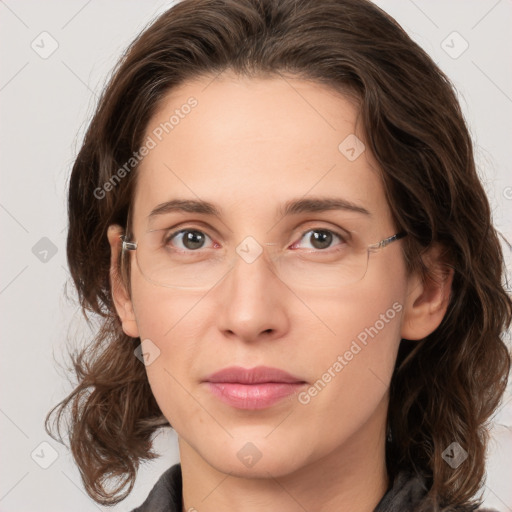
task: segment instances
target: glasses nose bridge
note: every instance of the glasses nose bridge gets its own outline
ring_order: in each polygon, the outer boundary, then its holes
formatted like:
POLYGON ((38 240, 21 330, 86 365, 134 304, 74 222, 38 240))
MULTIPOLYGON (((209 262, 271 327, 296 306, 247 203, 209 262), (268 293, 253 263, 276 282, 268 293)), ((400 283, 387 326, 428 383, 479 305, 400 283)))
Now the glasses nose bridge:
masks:
POLYGON ((260 242, 250 235, 244 238, 235 248, 232 256, 235 264, 239 258, 247 265, 252 265, 259 260, 264 260, 267 266, 272 266, 276 259, 278 248, 278 244, 274 242, 260 242))
MULTIPOLYGON (((267 279, 281 281, 285 280, 278 262, 279 256, 279 244, 275 242, 259 242, 252 236, 246 236, 238 245, 232 246, 229 252, 227 273, 232 274, 236 281, 257 278, 255 281, 267 283, 267 279)), ((226 273, 226 266, 224 270, 226 273)))

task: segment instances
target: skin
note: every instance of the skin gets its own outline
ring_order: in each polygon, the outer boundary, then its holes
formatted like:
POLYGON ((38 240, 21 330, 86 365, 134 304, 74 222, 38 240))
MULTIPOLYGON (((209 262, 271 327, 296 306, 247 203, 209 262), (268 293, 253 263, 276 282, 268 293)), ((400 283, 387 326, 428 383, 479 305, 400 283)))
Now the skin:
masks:
MULTIPOLYGON (((131 292, 117 273, 122 227, 113 225, 107 232, 112 251, 111 281, 115 305, 126 334, 155 343, 161 354, 145 369, 156 401, 178 435, 183 478, 183 510, 212 511, 293 511, 297 510, 371 512, 385 493, 389 483, 385 462, 386 418, 390 383, 400 339, 421 339, 437 328, 446 312, 451 283, 451 273, 437 283, 423 283, 419 276, 406 274, 400 239, 372 256, 364 279, 349 286, 324 291, 286 285, 270 271, 264 256, 249 264, 242 260, 216 285, 205 291, 172 289, 152 284, 140 273, 135 254, 131 254, 131 292), (402 309, 308 404, 302 404, 294 395, 268 408, 255 411, 239 410, 217 400, 200 381, 215 371, 234 365, 250 368, 261 365, 280 368, 313 385, 367 326, 371 326, 397 302, 402 309), (236 454, 250 441, 261 457, 251 468, 242 463, 236 454)), ((323 85, 296 78, 238 78, 229 72, 188 82, 170 92, 147 127, 147 136, 193 95, 199 103, 141 162, 134 200, 133 241, 147 229, 148 213, 157 205, 173 198, 209 200, 222 210, 221 217, 177 212, 167 216, 168 223, 191 222, 234 249, 249 234, 259 242, 280 241, 286 247, 300 239, 301 228, 332 228, 347 222, 355 233, 368 235, 371 244, 396 233, 375 160, 368 149, 351 162, 337 149, 341 141, 354 132, 364 143, 355 102, 323 85), (351 212, 327 211, 280 217, 277 208, 288 199, 311 197, 341 197, 369 209, 370 217, 351 212)), ((435 270, 440 262, 436 247, 424 259, 435 270)))

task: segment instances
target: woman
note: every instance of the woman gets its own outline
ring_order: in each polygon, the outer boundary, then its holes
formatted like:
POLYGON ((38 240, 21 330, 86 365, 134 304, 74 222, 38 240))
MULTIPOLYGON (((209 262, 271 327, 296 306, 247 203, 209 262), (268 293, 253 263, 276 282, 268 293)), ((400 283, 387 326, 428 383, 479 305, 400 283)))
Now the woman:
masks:
POLYGON ((69 192, 68 262, 84 310, 102 319, 94 344, 74 357, 79 386, 55 408, 58 425, 70 410, 69 440, 88 494, 101 504, 115 504, 132 490, 139 462, 153 457, 151 437, 161 428, 171 426, 179 436, 180 462, 163 474, 139 511, 350 510, 354 512, 401 510, 475 510, 481 502, 477 495, 483 484, 489 418, 498 406, 509 376, 510 356, 500 334, 510 325, 512 305, 501 283, 504 264, 497 234, 491 223, 489 204, 475 169, 471 140, 454 92, 447 78, 391 17, 366 0, 184 0, 159 17, 127 50, 103 95, 72 170, 69 192))

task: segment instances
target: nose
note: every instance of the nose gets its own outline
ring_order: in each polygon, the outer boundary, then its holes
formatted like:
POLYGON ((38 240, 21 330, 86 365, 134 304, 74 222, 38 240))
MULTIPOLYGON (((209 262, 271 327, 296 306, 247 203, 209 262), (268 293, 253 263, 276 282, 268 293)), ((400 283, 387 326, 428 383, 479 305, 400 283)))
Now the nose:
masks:
POLYGON ((254 250, 249 241, 249 245, 240 244, 232 267, 217 289, 218 309, 217 323, 220 330, 228 337, 237 338, 247 342, 255 341, 259 339, 276 339, 284 335, 289 328, 290 316, 287 311, 287 307, 290 303, 290 292, 287 287, 274 272, 265 253, 254 250), (249 252, 245 251, 249 247, 249 252))

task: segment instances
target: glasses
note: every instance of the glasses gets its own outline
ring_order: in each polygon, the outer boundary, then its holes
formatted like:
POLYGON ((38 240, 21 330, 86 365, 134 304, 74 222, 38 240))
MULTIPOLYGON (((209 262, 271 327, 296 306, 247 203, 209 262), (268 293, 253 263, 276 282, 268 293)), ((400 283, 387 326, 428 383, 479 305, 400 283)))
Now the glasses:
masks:
POLYGON ((211 288, 238 264, 252 265, 261 258, 265 258, 271 269, 280 279, 290 287, 320 288, 335 288, 360 281, 367 272, 370 254, 375 253, 392 243, 406 236, 406 232, 401 232, 375 243, 368 245, 351 235, 343 235, 324 228, 310 229, 304 233, 301 239, 309 237, 310 244, 316 246, 298 249, 280 248, 277 243, 260 243, 250 235, 234 248, 220 247, 205 231, 190 227, 171 232, 168 228, 148 231, 137 241, 129 241, 122 235, 122 251, 136 252, 136 261, 142 275, 149 281, 160 286, 182 289, 202 289, 211 288), (325 248, 325 242, 329 245, 336 237, 340 242, 333 247, 325 248), (204 247, 206 239, 211 239, 213 247, 204 247))

